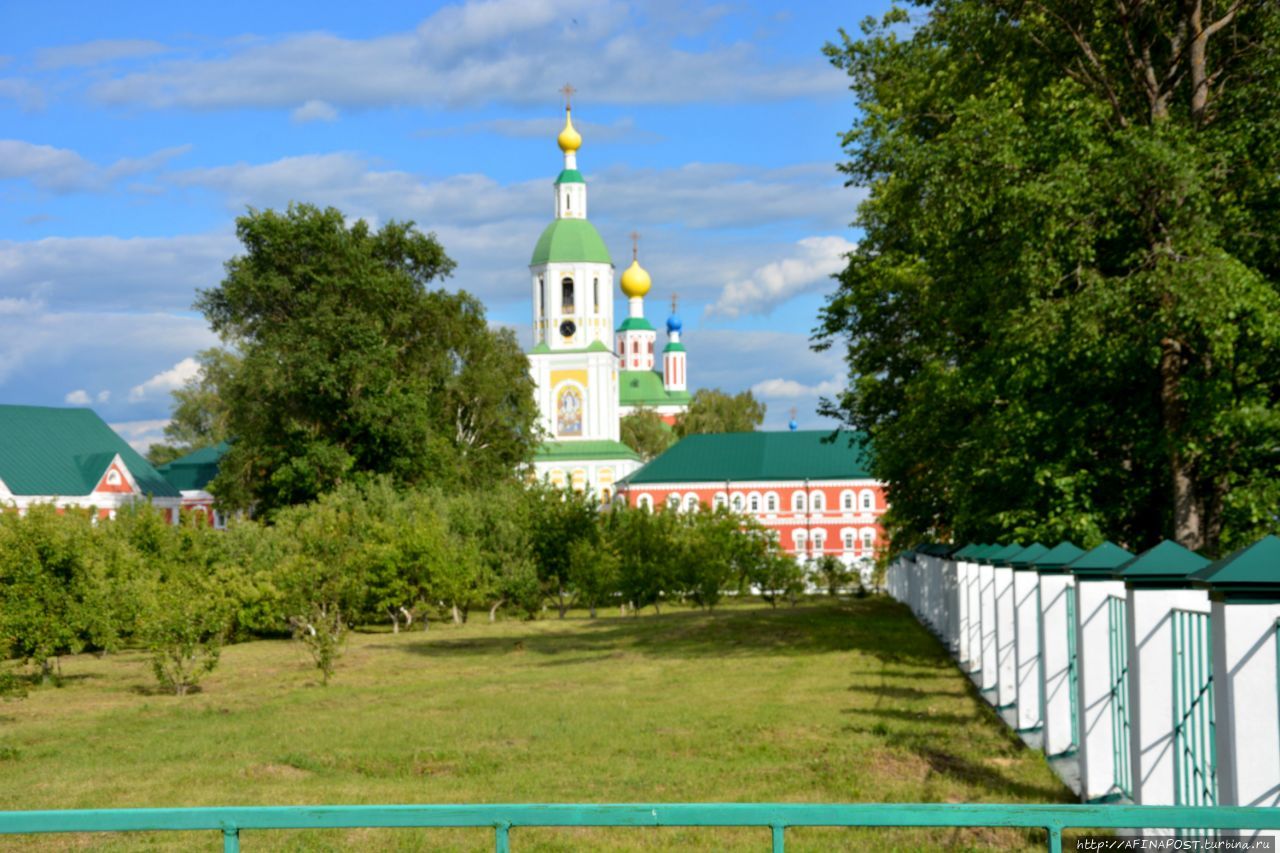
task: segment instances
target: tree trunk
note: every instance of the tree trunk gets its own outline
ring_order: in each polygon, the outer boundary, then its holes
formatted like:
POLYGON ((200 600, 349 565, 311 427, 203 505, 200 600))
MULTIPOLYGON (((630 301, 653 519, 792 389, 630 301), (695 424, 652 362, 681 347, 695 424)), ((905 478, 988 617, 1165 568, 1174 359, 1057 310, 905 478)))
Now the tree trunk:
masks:
POLYGON ((1180 384, 1183 357, 1181 345, 1170 337, 1161 341, 1160 376, 1161 383, 1160 394, 1165 439, 1169 444, 1169 467, 1173 514, 1172 525, 1172 537, 1175 542, 1191 550, 1198 550, 1203 547, 1202 501, 1197 494, 1192 462, 1179 446, 1185 421, 1185 402, 1182 398, 1180 384))
POLYGON ((393 608, 388 612, 389 613, 393 628, 393 634, 399 634, 400 629, 398 612, 393 608))
POLYGON ((558 602, 559 618, 564 620, 568 607, 565 600, 565 592, 562 585, 558 590, 558 602))
POLYGON ((489 623, 496 623, 496 613, 505 601, 505 599, 499 599, 489 610, 489 623))
POLYGON ((594 604, 589 606, 589 613, 591 619, 597 619, 597 613, 596 608, 594 604))
POLYGON ((452 618, 455 625, 461 625, 463 621, 462 615, 456 603, 452 603, 451 608, 452 618))

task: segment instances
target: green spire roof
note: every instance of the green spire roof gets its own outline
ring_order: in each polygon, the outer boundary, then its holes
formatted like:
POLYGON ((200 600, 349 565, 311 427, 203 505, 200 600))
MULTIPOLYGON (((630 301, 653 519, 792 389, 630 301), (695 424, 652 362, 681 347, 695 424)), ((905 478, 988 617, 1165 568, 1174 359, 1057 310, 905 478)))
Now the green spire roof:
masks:
POLYGON ((1084 554, 1084 550, 1065 540, 1032 561, 1031 567, 1042 572, 1050 572, 1059 569, 1084 554))
POLYGON ((14 495, 79 497, 91 494, 117 454, 142 493, 160 497, 178 497, 179 493, 159 472, 90 409, 0 405, 0 479, 14 495))
POLYGON ((586 219, 556 219, 547 226, 536 243, 530 263, 531 266, 552 262, 589 262, 611 264, 611 259, 604 242, 593 225, 586 219))
POLYGON ((1016 569, 1027 569, 1034 560, 1048 551, 1049 549, 1039 542, 1035 542, 1016 555, 1008 560, 1009 564, 1016 569))
POLYGON ((643 317, 627 317, 617 328, 616 332, 635 331, 655 331, 654 327, 643 317))
POLYGON ((1259 541, 1207 566, 1190 576, 1197 586, 1208 587, 1216 598, 1243 600, 1259 600, 1273 601, 1280 597, 1280 539, 1273 535, 1268 535, 1259 541))
POLYGON ((852 433, 840 432, 834 442, 823 441, 832 434, 830 430, 808 430, 689 435, 625 479, 634 486, 653 483, 669 483, 822 479, 871 479, 868 462, 858 443, 849 444, 852 433))
POLYGON ((1063 566, 1066 571, 1081 578, 1111 578, 1115 569, 1132 559, 1134 555, 1125 549, 1107 541, 1082 554, 1075 560, 1063 566))
POLYGON ((1211 561, 1170 540, 1165 540, 1117 568, 1116 575, 1130 585, 1149 586, 1186 585, 1190 575, 1207 566, 1211 561))
POLYGON ((556 185, 567 183, 586 183, 580 171, 576 169, 564 169, 558 176, 555 182, 556 185))

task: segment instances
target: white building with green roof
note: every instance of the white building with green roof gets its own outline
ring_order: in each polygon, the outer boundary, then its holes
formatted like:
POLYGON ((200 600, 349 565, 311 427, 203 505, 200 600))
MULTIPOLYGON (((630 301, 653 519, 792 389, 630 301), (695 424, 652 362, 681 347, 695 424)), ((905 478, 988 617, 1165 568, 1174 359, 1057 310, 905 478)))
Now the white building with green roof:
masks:
POLYGON ((548 438, 534 456, 536 476, 557 484, 611 498, 617 481, 640 467, 639 455, 620 442, 620 418, 641 407, 652 408, 670 422, 688 406, 689 396, 684 383, 684 350, 679 341, 679 318, 673 340, 664 351, 664 364, 671 363, 668 377, 655 369, 656 332, 643 315, 643 297, 651 282, 636 258, 621 277, 621 288, 630 300, 629 316, 616 330, 614 326, 614 264, 603 240, 588 218, 587 187, 575 158, 582 139, 572 125, 570 109, 566 105, 566 123, 557 140, 564 155, 564 167, 554 183, 554 218, 539 237, 530 260, 534 345, 528 355, 543 429, 548 438))

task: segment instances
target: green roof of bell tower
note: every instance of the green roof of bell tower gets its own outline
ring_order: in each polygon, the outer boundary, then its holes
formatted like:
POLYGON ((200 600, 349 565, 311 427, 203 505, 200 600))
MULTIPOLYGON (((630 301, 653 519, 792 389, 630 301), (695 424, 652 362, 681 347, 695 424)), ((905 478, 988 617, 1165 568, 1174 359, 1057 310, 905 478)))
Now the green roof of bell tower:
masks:
POLYGON ((576 169, 564 169, 557 177, 555 184, 572 183, 586 183, 580 171, 576 169))
POLYGON ((536 243, 530 263, 530 266, 553 262, 589 262, 611 264, 611 259, 604 242, 595 228, 587 219, 556 219, 548 225, 536 243))

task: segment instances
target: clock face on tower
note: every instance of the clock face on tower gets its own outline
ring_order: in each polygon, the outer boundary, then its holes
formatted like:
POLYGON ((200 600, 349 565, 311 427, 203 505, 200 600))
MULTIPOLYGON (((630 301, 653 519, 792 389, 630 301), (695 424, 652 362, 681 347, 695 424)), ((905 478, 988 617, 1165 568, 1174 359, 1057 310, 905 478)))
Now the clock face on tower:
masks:
POLYGON ((561 323, 559 329, 563 337, 572 337, 576 330, 576 326, 574 322, 570 320, 566 320, 561 323))

